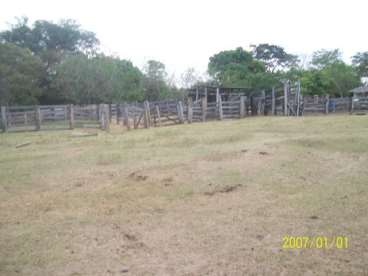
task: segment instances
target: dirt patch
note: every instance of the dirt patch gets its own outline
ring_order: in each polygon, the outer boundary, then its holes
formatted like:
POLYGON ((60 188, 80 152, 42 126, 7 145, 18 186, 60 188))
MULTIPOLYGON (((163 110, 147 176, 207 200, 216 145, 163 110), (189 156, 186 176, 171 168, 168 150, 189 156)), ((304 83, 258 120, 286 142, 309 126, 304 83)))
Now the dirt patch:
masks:
POLYGON ((148 176, 141 174, 138 172, 133 172, 129 174, 128 177, 128 178, 132 179, 136 181, 144 181, 148 179, 148 176))
POLYGON ((212 196, 219 193, 228 193, 232 192, 236 190, 243 185, 239 184, 238 184, 236 185, 226 186, 220 189, 216 189, 216 190, 208 192, 203 193, 208 196, 212 196))

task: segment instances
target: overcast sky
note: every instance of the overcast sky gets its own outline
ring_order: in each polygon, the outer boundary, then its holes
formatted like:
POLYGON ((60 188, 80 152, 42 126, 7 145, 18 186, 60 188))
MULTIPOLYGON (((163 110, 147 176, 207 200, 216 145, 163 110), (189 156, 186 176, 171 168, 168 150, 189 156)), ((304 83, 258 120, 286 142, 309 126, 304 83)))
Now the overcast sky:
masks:
POLYGON ((368 51, 368 0, 351 0, 347 1, 331 0, 257 0, 250 1, 242 0, 205 1, 197 0, 115 0, 94 1, 70 0, 57 1, 47 0, 10 0, 1 2, 0 15, 0 30, 8 29, 8 23, 14 23, 14 17, 27 16, 32 21, 39 19, 57 21, 63 18, 71 18, 77 20, 83 28, 95 32, 102 43, 102 49, 107 53, 117 54, 122 58, 130 60, 140 68, 146 60, 153 59, 159 60, 166 64, 168 71, 179 76, 187 67, 194 67, 201 72, 206 72, 209 57, 219 51, 233 49, 239 46, 246 48, 251 44, 270 43, 282 46, 290 53, 308 55, 314 51, 323 48, 329 49, 340 48, 343 52, 345 61, 349 61, 351 56, 359 51, 368 51))

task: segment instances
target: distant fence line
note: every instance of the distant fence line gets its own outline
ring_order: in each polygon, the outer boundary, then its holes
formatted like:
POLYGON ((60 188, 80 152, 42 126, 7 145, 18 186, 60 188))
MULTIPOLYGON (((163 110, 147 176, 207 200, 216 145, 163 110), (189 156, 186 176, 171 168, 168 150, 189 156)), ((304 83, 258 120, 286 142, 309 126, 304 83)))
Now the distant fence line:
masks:
POLYGON ((351 97, 337 98, 331 98, 327 96, 302 96, 286 89, 284 95, 279 96, 273 90, 271 94, 266 94, 255 96, 239 96, 223 101, 221 96, 217 97, 215 102, 207 102, 207 97, 203 97, 194 102, 191 97, 185 101, 171 100, 137 103, 109 104, 75 105, 15 106, 1 107, 1 126, 3 131, 20 131, 48 129, 100 128, 108 131, 111 121, 116 120, 117 124, 122 125, 129 129, 147 128, 173 124, 200 122, 211 120, 236 119, 259 115, 278 116, 300 116, 310 114, 318 114, 364 112, 368 111, 368 98, 355 98, 351 97))

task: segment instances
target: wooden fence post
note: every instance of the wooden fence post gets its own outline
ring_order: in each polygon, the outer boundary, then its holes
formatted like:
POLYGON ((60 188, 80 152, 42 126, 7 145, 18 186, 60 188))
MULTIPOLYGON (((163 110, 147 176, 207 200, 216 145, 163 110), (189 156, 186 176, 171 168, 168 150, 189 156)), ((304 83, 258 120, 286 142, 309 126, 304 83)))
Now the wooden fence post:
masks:
POLYGON ((287 116, 288 116, 289 112, 288 111, 288 81, 285 81, 284 84, 284 115, 287 116))
POLYGON ((274 115, 276 114, 276 108, 275 110, 276 105, 275 90, 274 86, 273 88, 272 86, 272 92, 271 107, 271 114, 274 115))
POLYGON ((188 98, 188 111, 187 116, 188 116, 187 120, 188 118, 188 123, 192 123, 193 119, 193 105, 192 98, 188 98))
POLYGON ((158 124, 157 124, 160 128, 161 126, 161 119, 159 105, 155 105, 155 110, 157 118, 157 119, 158 124))
POLYGON ((204 122, 206 121, 207 105, 207 97, 203 97, 202 100, 202 121, 204 122))
POLYGON ((245 116, 245 96, 240 96, 240 118, 244 118, 245 116))
POLYGON ((129 108, 127 104, 125 102, 123 110, 124 121, 124 124, 127 128, 129 131, 131 127, 130 128, 129 113, 129 108))
POLYGON ((39 106, 35 106, 35 128, 37 131, 41 129, 41 113, 40 108, 39 106))
POLYGON ((117 125, 119 125, 121 118, 121 104, 116 104, 116 121, 117 125))
POLYGON ((182 101, 179 101, 177 104, 177 109, 179 121, 180 123, 184 123, 184 113, 182 101))
POLYGON ((297 107, 296 116, 298 117, 300 114, 300 110, 301 94, 301 85, 299 80, 297 83, 297 107))
POLYGON ((74 128, 74 108, 73 104, 70 104, 69 107, 69 128, 72 129, 74 128))
POLYGON ((216 104, 218 104, 220 97, 220 89, 218 88, 216 88, 216 104))
POLYGON ((325 105, 325 114, 328 114, 329 112, 329 101, 330 103, 329 99, 329 95, 326 95, 325 100, 326 98, 325 105))
POLYGON ((144 103, 144 112, 143 110, 144 114, 143 113, 144 126, 145 128, 149 128, 150 126, 150 118, 149 103, 150 102, 146 101, 144 103))
POLYGON ((217 104, 218 104, 219 119, 222 120, 223 120, 223 114, 222 101, 221 96, 219 96, 217 104))
POLYGON ((100 124, 101 129, 105 129, 105 115, 106 115, 104 111, 104 106, 103 104, 99 104, 97 107, 97 111, 98 117, 100 124))
POLYGON ((7 117, 6 111, 6 107, 5 106, 1 106, 1 124, 3 132, 6 132, 8 128, 7 117))

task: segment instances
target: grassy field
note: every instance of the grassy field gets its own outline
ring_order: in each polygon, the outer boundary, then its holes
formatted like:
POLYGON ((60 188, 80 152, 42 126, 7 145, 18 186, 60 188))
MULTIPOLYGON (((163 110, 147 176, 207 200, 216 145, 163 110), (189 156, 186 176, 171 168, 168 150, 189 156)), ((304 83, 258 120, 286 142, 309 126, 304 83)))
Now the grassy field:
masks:
POLYGON ((323 116, 317 117, 291 118, 261 117, 230 121, 201 123, 126 132, 115 126, 110 133, 99 132, 97 137, 74 138, 70 134, 83 131, 45 131, 26 133, 0 134, 0 275, 263 275, 368 275, 368 116, 323 116), (349 243, 347 249, 283 249, 282 240, 285 235, 302 236, 347 236, 349 243), (19 149, 14 146, 26 142, 33 142, 28 146, 19 149))

